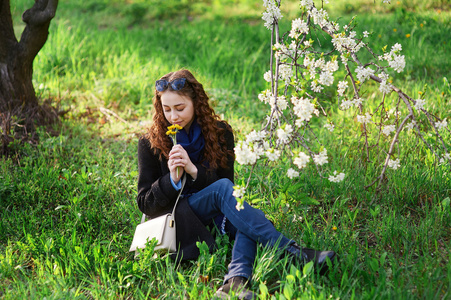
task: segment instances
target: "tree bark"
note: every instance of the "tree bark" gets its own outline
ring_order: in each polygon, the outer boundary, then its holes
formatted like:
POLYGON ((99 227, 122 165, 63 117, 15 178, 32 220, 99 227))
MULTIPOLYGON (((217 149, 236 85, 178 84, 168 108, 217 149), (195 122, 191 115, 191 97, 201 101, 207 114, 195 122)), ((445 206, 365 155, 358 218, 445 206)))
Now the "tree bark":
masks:
POLYGON ((32 82, 33 66, 33 62, 36 56, 45 43, 48 37, 50 23, 54 16, 58 5, 58 0, 35 0, 33 7, 25 11, 22 16, 22 20, 27 23, 19 42, 15 36, 10 8, 10 0, 0 0, 0 114, 7 112, 12 112, 19 115, 30 110, 39 107, 38 102, 32 82))

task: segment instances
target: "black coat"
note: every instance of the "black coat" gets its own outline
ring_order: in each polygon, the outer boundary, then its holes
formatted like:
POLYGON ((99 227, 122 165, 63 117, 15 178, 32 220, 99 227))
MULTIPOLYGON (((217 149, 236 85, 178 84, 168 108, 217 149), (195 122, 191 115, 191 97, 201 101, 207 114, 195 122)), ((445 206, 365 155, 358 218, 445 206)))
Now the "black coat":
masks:
MULTIPOLYGON (((177 198, 178 192, 173 186, 170 180, 170 174, 166 158, 160 160, 159 156, 159 152, 155 153, 151 148, 150 142, 146 138, 141 137, 138 144, 138 167, 139 171, 137 204, 141 212, 152 218, 171 212, 177 198)), ((214 239, 210 231, 199 219, 191 209, 185 197, 180 199, 176 208, 175 215, 177 244, 179 248, 178 257, 183 260, 195 259, 199 256, 199 251, 196 245, 196 241, 205 241, 212 251, 215 244, 214 239)), ((220 168, 212 170, 208 170, 202 163, 195 163, 198 170, 198 174, 195 182, 188 174, 184 190, 189 189, 201 190, 221 178, 229 178, 233 183, 234 171, 234 155, 228 155, 228 168, 220 168)), ((227 145, 227 149, 233 151, 234 145, 234 137, 230 128, 226 132, 225 137, 227 145)), ((226 128, 226 124, 218 121, 218 126, 226 128)))

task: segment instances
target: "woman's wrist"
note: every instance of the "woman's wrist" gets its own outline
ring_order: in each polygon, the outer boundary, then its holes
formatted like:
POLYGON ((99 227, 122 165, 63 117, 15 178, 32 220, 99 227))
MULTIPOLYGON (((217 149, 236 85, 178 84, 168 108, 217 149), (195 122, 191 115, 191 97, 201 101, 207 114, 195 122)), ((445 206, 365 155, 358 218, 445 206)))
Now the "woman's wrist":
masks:
POLYGON ((197 178, 198 170, 196 166, 193 163, 193 167, 191 171, 189 172, 187 172, 192 178, 194 182, 197 178))

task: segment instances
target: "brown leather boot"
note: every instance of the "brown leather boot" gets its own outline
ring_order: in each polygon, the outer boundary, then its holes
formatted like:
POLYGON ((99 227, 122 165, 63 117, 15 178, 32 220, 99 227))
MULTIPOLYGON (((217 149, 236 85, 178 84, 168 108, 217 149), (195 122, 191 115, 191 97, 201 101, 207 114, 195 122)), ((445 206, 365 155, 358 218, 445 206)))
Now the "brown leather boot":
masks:
POLYGON ((220 299, 228 299, 232 294, 240 299, 250 300, 253 299, 257 299, 257 296, 253 292, 246 288, 247 280, 246 278, 237 276, 238 277, 233 277, 228 280, 224 285, 219 288, 215 294, 216 297, 220 299))

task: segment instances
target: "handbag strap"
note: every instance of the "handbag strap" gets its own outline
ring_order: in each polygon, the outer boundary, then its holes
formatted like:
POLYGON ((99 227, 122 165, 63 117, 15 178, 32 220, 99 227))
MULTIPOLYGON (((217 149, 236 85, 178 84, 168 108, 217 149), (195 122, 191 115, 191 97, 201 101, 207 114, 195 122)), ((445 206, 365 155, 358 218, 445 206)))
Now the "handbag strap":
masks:
POLYGON ((185 172, 184 174, 181 180, 182 180, 182 186, 179 193, 174 206, 172 212, 172 216, 175 217, 174 212, 175 214, 175 210, 179 200, 184 188, 186 180, 186 177, 185 172))
MULTIPOLYGON (((180 198, 182 192, 184 188, 186 180, 186 175, 184 174, 181 180, 182 180, 182 186, 175 203, 174 207, 172 211, 172 216, 175 217, 174 212, 175 214, 175 209, 177 205, 180 198)), ((143 214, 140 223, 144 223, 145 222, 147 218, 146 214, 143 214)))

